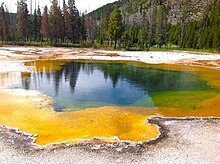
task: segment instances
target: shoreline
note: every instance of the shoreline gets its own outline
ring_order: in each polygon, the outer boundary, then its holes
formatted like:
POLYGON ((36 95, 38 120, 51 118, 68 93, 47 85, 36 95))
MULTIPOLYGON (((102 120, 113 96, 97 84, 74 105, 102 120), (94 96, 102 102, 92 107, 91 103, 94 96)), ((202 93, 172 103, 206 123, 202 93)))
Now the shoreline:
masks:
POLYGON ((148 64, 168 64, 173 65, 192 66, 211 69, 215 69, 220 70, 220 54, 200 53, 192 53, 185 51, 115 51, 99 50, 91 49, 69 48, 57 48, 53 47, 49 48, 39 47, 0 47, 0 72, 15 72, 19 67, 21 71, 26 71, 25 68, 22 68, 22 63, 26 61, 43 60, 49 59, 60 60, 84 60, 117 61, 142 62, 148 64), (13 66, 7 69, 5 68, 6 64, 10 64, 13 66))
POLYGON ((43 163, 47 162, 52 163, 58 163, 62 162, 69 163, 134 163, 206 163, 214 164, 220 160, 218 154, 220 151, 218 143, 220 140, 220 126, 213 126, 220 124, 220 118, 167 118, 155 117, 150 119, 155 123, 156 122, 163 126, 164 136, 159 140, 147 144, 129 145, 127 143, 115 144, 94 144, 69 145, 61 144, 58 146, 48 148, 36 147, 30 146, 26 140, 26 136, 20 134, 16 134, 12 132, 6 133, 1 129, 5 127, 0 126, 0 160, 4 163, 15 163, 13 162, 21 163, 25 162, 32 163, 43 163), (203 138, 201 135, 207 136, 203 138), (17 138, 18 136, 22 136, 21 138, 17 138))
MULTIPOLYGON (((42 150, 47 149, 49 150, 54 149, 58 149, 62 147, 69 148, 67 147, 84 146, 93 146, 102 145, 106 148, 108 148, 104 146, 107 144, 112 145, 117 145, 119 148, 124 146, 125 145, 131 147, 142 146, 140 147, 156 144, 163 140, 164 138, 168 137, 169 129, 165 123, 165 122, 182 121, 186 122, 195 121, 220 121, 220 117, 212 117, 214 116, 206 117, 193 117, 189 116, 185 117, 171 117, 155 116, 151 116, 151 117, 147 119, 147 122, 154 125, 157 125, 160 133, 159 134, 156 138, 146 141, 139 141, 139 142, 124 140, 120 140, 117 136, 111 137, 110 138, 113 140, 109 140, 109 142, 103 142, 103 140, 108 140, 109 138, 109 137, 94 137, 90 139, 76 139, 72 142, 66 141, 50 143, 45 145, 40 145, 35 143, 36 139, 35 139, 33 134, 26 133, 25 131, 21 131, 17 128, 11 127, 4 125, 0 125, 0 133, 1 135, 4 130, 5 136, 5 137, 10 136, 15 137, 12 139, 17 140, 18 144, 24 145, 20 147, 26 147, 27 149, 38 150, 42 150)), ((100 148, 94 149, 92 147, 92 150, 97 150, 100 148)))
MULTIPOLYGON (((0 73, 5 72, 28 71, 22 64, 25 61, 31 61, 41 59, 48 59, 52 58, 56 60, 100 60, 123 61, 128 61, 141 62, 149 64, 163 64, 195 66, 220 70, 220 54, 209 55, 201 54, 189 54, 186 52, 157 52, 153 51, 145 52, 140 51, 136 52, 94 50, 89 49, 55 48, 22 47, 0 47, 0 73), (10 68, 5 67, 7 64, 11 64, 10 68)), ((169 126, 174 122, 186 122, 187 124, 193 122, 198 122, 202 128, 206 126, 204 122, 220 122, 220 117, 152 117, 148 119, 149 123, 157 125, 159 127, 160 135, 155 139, 143 143, 122 141, 114 143, 100 143, 100 138, 96 137, 88 141, 77 144, 72 145, 65 142, 57 143, 53 143, 46 146, 41 146, 34 143, 34 139, 28 134, 12 128, 0 125, 0 137, 7 141, 8 137, 19 152, 25 151, 27 154, 32 153, 40 152, 44 154, 44 151, 64 150, 71 151, 71 149, 75 147, 89 149, 87 150, 82 150, 88 152, 92 151, 100 152, 104 151, 114 153, 130 154, 136 152, 139 154, 146 153, 146 148, 151 150, 153 146, 156 147, 167 140, 172 140, 175 136, 170 136, 170 132, 172 128, 179 128, 178 123, 172 127, 169 126)), ((217 132, 220 132, 220 127, 217 126, 217 132)), ((4 141, 0 141, 0 145, 5 144, 4 141)), ((5 151, 0 149, 0 155, 5 151)), ((219 150, 215 151, 219 153, 219 150)), ((185 158, 186 162, 187 158, 185 158)))

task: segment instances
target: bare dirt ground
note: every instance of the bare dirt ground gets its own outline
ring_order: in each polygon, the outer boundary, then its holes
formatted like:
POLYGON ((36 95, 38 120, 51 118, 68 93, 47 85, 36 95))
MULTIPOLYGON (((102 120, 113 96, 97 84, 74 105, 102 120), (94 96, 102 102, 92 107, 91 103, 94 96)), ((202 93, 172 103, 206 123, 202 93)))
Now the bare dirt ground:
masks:
MULTIPOLYGON (((45 148, 32 144, 33 140, 27 135, 22 133, 18 133, 12 129, 0 125, 0 163, 176 163, 206 163, 215 164, 220 162, 220 147, 218 143, 220 142, 220 118, 186 118, 182 119, 168 118, 151 118, 149 122, 159 124, 161 135, 157 140, 143 144, 129 144, 125 143, 105 144, 82 144, 78 146, 68 145, 63 144, 52 146, 45 148)), ((88 49, 58 48, 17 47, 0 47, 0 72, 5 72, 24 71, 29 68, 23 67, 23 61, 42 59, 81 59, 104 60, 112 60, 139 61, 152 64, 173 64, 190 65, 202 67, 207 67, 215 69, 220 69, 220 54, 211 54, 199 53, 193 54, 186 52, 172 51, 174 52, 135 52, 113 51, 108 51, 88 49)))
POLYGON ((50 48, 28 47, 0 47, 0 72, 8 62, 13 63, 18 63, 18 61, 22 61, 42 59, 79 59, 102 60, 110 60, 139 61, 151 64, 173 64, 190 65, 220 69, 220 54, 196 53, 178 51, 156 52, 150 52, 152 51, 146 52, 140 51, 136 52, 122 51, 110 51, 102 50, 88 49, 66 48, 50 48))

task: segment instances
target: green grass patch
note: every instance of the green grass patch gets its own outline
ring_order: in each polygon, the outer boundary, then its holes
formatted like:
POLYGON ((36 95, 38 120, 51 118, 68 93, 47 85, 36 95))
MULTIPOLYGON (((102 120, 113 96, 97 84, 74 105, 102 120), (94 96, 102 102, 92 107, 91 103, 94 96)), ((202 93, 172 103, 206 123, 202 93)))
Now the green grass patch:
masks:
POLYGON ((156 107, 163 107, 176 108, 190 110, 196 109, 196 108, 198 104, 199 103, 205 100, 207 100, 213 97, 218 94, 217 92, 209 91, 169 91, 171 92, 165 91, 167 92, 157 92, 151 93, 151 96, 153 100, 156 107))
POLYGON ((151 46, 150 51, 186 51, 198 53, 219 53, 220 51, 219 51, 215 49, 200 49, 186 48, 174 47, 170 46, 172 47, 161 47, 163 48, 156 47, 152 47, 151 46))

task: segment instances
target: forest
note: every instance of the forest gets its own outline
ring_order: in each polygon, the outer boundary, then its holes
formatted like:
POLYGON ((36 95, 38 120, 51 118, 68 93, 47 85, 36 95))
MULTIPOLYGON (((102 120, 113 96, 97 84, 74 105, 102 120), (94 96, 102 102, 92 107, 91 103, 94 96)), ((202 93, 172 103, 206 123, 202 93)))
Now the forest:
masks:
POLYGON ((75 0, 63 0, 62 5, 59 5, 58 0, 52 0, 50 8, 46 5, 41 12, 40 6, 36 7, 32 15, 29 12, 26 0, 20 0, 17 5, 17 13, 10 13, 3 2, 0 7, 0 38, 3 44, 34 44, 44 46, 50 45, 57 46, 75 46, 101 48, 117 48, 129 50, 149 50, 153 47, 161 48, 168 47, 188 48, 197 49, 207 49, 220 50, 220 0, 182 0, 178 1, 168 0, 120 0, 102 7, 90 13, 80 13, 75 4, 75 0))

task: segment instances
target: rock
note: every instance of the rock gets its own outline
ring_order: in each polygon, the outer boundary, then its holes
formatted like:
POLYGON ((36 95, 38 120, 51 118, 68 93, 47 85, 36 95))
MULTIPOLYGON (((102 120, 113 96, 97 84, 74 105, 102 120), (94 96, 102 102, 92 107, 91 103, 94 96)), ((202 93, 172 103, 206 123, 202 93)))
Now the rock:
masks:
POLYGON ((130 145, 132 147, 136 147, 137 145, 137 143, 133 142, 131 142, 130 145))
POLYGON ((102 147, 99 145, 95 145, 90 149, 94 150, 98 150, 102 147))
POLYGON ((93 138, 94 143, 95 142, 99 142, 100 140, 101 139, 94 137, 96 138, 93 138))
POLYGON ((121 147, 119 148, 117 148, 116 151, 120 152, 124 149, 121 147))

